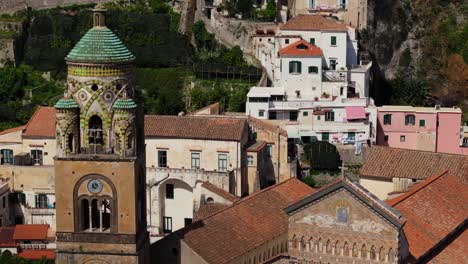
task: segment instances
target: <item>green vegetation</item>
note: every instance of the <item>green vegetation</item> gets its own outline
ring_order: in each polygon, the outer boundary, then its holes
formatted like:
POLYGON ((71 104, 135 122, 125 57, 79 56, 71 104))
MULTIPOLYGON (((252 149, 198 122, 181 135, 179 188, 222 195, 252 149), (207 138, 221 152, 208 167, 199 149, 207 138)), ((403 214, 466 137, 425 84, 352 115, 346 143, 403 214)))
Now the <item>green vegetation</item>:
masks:
POLYGON ((269 22, 274 21, 277 12, 276 5, 274 0, 268 0, 267 5, 265 9, 261 9, 260 7, 254 7, 254 0, 224 0, 218 9, 227 11, 229 17, 235 17, 239 16, 245 19, 251 19, 261 21, 267 21, 269 22))
POLYGON ((37 105, 53 105, 63 92, 63 88, 52 82, 47 80, 29 66, 22 65, 18 67, 8 66, 0 69, 0 129, 4 129, 18 125, 19 123, 23 124, 27 122, 34 111, 37 105), (32 93, 32 97, 30 99, 30 93, 32 93))
POLYGON ((337 171, 341 163, 340 156, 336 148, 333 144, 323 141, 318 141, 304 145, 304 158, 310 165, 310 169, 321 170, 337 171))
POLYGON ((399 74, 397 77, 390 81, 391 91, 390 103, 394 105, 400 105, 423 106, 428 106, 431 104, 432 100, 428 84, 422 79, 415 79, 410 76, 404 76, 403 74, 399 74))

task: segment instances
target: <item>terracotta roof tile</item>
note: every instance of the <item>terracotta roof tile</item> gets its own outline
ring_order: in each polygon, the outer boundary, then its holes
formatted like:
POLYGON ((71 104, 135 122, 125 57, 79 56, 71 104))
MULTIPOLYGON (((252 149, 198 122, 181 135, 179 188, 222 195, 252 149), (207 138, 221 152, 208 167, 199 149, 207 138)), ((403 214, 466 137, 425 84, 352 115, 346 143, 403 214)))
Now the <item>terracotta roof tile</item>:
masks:
POLYGON ((308 57, 313 56, 323 56, 323 53, 321 49, 303 40, 299 40, 286 47, 282 48, 280 51, 280 55, 283 56, 304 56, 308 57))
POLYGON ((202 187, 220 196, 229 201, 234 202, 238 201, 240 198, 228 192, 223 190, 208 182, 203 182, 202 185, 202 187))
POLYGON ((178 236, 202 258, 208 263, 214 263, 219 264, 226 263, 250 251, 272 239, 287 232, 288 224, 288 218, 283 209, 291 204, 296 202, 316 191, 298 180, 293 178, 255 193, 241 200, 228 208, 208 217, 174 233, 172 235, 178 236))
POLYGON ((0 135, 3 135, 19 131, 23 130, 26 126, 24 125, 22 126, 20 126, 4 130, 0 132, 0 135))
POLYGON ((285 24, 281 28, 281 30, 297 30, 320 31, 347 31, 347 28, 345 24, 339 23, 329 18, 324 17, 320 15, 298 15, 290 20, 285 24))
POLYGON ((267 144, 265 141, 257 141, 252 143, 248 146, 246 150, 248 152, 258 152, 264 148, 267 144))
POLYGON ((46 240, 47 238, 48 231, 49 227, 49 225, 45 224, 27 224, 23 225, 16 225, 13 237, 14 240, 46 240))
POLYGON ((452 242, 438 254, 430 260, 430 263, 435 264, 460 263, 468 263, 467 244, 468 246, 468 233, 466 230, 452 242))
POLYGON ((13 239, 13 235, 14 233, 15 227, 1 227, 0 230, 0 247, 16 247, 16 243, 13 239))
POLYGON ((399 178, 424 179, 441 172, 447 170, 451 173, 460 177, 464 183, 468 183, 468 156, 413 150, 392 148, 379 146, 373 146, 367 159, 360 172, 360 176, 383 178, 391 179, 396 177, 399 178))
MULTIPOLYGON (((417 259, 436 246, 441 246, 438 243, 445 239, 452 232, 460 226, 464 224, 468 216, 468 185, 461 181, 461 177, 455 176, 446 172, 443 172, 428 179, 414 186, 410 192, 394 199, 387 201, 389 205, 401 212, 406 219, 403 229, 409 244, 409 248, 411 255, 417 259)), ((465 250, 462 257, 468 260, 468 251, 465 250)), ((466 234, 461 238, 466 240, 466 234)))
POLYGON ((148 115, 145 118, 145 138, 158 137, 181 138, 215 140, 236 141, 240 141, 246 131, 247 125, 246 121, 242 119, 201 116, 174 116, 148 115))
POLYGON ((204 205, 202 205, 196 213, 194 219, 194 221, 198 221, 206 218, 223 210, 229 207, 230 205, 218 203, 207 203, 204 205))
POLYGON ((48 260, 54 260, 55 258, 55 252, 53 249, 33 250, 26 249, 17 255, 19 255, 19 257, 30 260, 40 260, 43 258, 47 259, 48 260))
POLYGON ((40 106, 36 111, 27 124, 24 132, 22 136, 25 138, 55 138, 56 131, 55 122, 55 107, 44 107, 40 106))

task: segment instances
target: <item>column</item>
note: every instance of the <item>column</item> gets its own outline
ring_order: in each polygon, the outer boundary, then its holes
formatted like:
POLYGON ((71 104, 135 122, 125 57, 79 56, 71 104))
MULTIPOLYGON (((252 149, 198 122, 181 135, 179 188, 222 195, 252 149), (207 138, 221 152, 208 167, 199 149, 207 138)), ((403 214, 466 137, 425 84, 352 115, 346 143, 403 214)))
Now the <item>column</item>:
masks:
POLYGON ((92 230, 92 200, 89 205, 89 228, 91 232, 92 230))
POLYGON ((102 200, 100 203, 100 208, 98 209, 99 211, 99 231, 101 232, 103 231, 102 227, 103 227, 102 219, 103 221, 102 216, 104 208, 102 200))

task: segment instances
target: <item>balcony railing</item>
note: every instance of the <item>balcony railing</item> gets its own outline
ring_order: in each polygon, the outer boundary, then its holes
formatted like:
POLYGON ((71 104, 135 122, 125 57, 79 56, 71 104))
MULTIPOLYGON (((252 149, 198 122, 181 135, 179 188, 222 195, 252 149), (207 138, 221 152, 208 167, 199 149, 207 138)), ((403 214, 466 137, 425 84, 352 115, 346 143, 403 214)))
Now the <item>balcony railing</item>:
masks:
POLYGON ((338 4, 336 5, 317 5, 314 7, 310 7, 307 9, 311 12, 328 12, 341 11, 345 11, 347 7, 346 4, 338 4))
POLYGON ((347 80, 347 72, 345 71, 326 70, 325 70, 323 70, 322 73, 322 77, 324 82, 346 82, 347 80))

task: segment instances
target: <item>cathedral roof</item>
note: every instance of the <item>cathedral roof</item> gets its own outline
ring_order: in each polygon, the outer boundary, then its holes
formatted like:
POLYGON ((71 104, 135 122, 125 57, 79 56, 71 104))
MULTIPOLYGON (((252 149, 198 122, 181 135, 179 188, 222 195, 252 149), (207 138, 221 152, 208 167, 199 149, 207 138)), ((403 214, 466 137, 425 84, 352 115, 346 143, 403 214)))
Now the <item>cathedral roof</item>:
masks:
POLYGON ((62 98, 55 104, 55 108, 60 109, 64 109, 77 108, 79 107, 77 103, 71 98, 62 98))
POLYGON ((118 37, 108 28, 104 26, 105 27, 94 27, 87 32, 71 51, 66 58, 66 61, 82 63, 115 63, 130 62, 135 60, 135 56, 131 53, 118 37))

